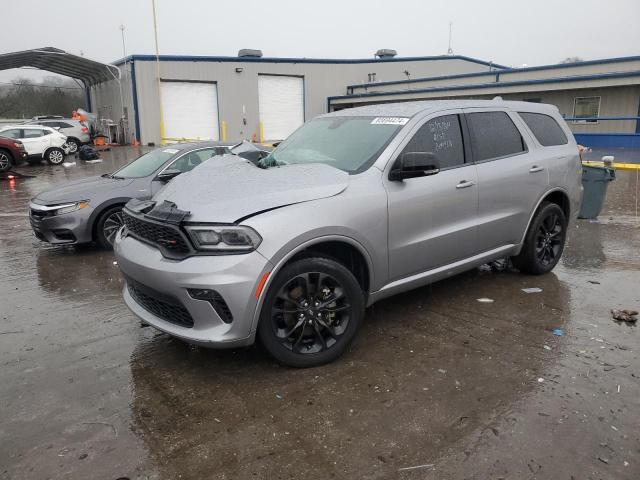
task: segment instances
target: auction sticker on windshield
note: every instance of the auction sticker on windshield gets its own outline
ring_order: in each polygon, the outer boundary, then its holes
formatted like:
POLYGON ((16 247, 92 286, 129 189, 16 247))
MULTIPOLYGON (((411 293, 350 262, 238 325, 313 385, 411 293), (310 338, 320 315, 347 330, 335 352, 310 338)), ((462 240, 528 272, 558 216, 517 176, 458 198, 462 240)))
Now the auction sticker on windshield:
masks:
POLYGON ((408 122, 409 118, 403 117, 377 117, 371 121, 371 124, 382 125, 404 125, 408 122))
POLYGON ((174 154, 179 152, 179 150, 177 149, 166 149, 162 151, 165 153, 174 154))

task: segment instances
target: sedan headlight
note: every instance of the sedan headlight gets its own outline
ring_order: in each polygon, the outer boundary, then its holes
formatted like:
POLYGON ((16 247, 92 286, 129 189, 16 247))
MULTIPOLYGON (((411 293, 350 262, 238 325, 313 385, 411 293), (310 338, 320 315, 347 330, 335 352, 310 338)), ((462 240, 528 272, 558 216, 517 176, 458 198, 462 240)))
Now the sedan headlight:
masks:
POLYGON ((251 228, 246 226, 226 225, 193 225, 185 227, 193 242, 196 249, 206 251, 231 252, 248 252, 253 250, 258 247, 262 240, 259 234, 251 228))
POLYGON ((89 200, 82 200, 84 201, 72 202, 49 206, 31 204, 31 209, 37 211, 45 212, 51 215, 61 215, 73 212, 87 207, 89 203, 89 200))

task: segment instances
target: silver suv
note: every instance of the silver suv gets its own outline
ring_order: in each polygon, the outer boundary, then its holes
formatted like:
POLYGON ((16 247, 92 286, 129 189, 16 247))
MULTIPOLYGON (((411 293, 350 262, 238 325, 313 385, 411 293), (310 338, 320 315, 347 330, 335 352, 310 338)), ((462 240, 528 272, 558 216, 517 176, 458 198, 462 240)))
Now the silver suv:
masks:
POLYGON ((131 201, 124 209, 124 227, 116 236, 115 253, 125 278, 124 301, 144 322, 191 343, 214 347, 232 347, 252 344, 257 336, 277 361, 296 367, 314 366, 334 360, 347 348, 363 320, 364 309, 380 299, 445 278, 498 258, 511 257, 514 265, 527 274, 543 274, 553 269, 562 254, 569 220, 577 215, 582 192, 578 149, 570 131, 554 106, 497 100, 487 101, 436 101, 368 106, 323 115, 305 124, 256 165, 232 155, 204 164, 172 181, 150 201, 131 201))

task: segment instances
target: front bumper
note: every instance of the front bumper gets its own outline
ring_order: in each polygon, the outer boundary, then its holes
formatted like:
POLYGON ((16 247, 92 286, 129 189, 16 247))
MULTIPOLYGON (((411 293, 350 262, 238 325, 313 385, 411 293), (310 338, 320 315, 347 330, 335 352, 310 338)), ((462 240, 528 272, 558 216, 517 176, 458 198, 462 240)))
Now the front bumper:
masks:
POLYGON ((119 266, 127 281, 123 294, 125 302, 131 311, 147 323, 162 331, 191 343, 209 347, 224 348, 253 344, 255 336, 254 314, 257 302, 255 295, 256 288, 263 275, 272 268, 268 260, 256 251, 240 255, 193 256, 180 261, 164 258, 158 249, 129 236, 122 236, 122 229, 115 238, 114 251, 119 266), (226 322, 209 301, 193 299, 187 289, 210 289, 218 293, 228 308, 233 319, 226 322), (186 314, 193 325, 188 327, 183 320, 186 314))
POLYGON ((29 217, 31 226, 35 236, 40 240, 53 244, 66 245, 89 243, 92 241, 91 229, 89 225, 90 216, 93 209, 86 208, 62 215, 47 215, 34 209, 37 205, 30 205, 29 217))

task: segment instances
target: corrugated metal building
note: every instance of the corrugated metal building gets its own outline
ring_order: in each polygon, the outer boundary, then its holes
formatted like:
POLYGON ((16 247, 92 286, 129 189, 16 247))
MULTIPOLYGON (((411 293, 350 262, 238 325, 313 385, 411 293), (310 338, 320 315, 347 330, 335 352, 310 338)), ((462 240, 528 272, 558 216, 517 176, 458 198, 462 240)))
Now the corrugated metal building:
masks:
POLYGON ((367 104, 434 98, 491 98, 497 95, 506 98, 556 104, 582 143, 598 146, 640 146, 640 57, 628 57, 517 69, 463 56, 389 57, 350 60, 241 57, 162 56, 134 55, 115 63, 122 72, 121 93, 117 82, 111 81, 91 87, 91 103, 98 116, 116 121, 124 117, 128 140, 135 138, 142 143, 158 143, 183 139, 280 140, 305 121, 327 111, 367 104))
POLYGON ((640 57, 636 56, 525 68, 499 70, 475 74, 435 76, 385 82, 372 82, 347 86, 347 94, 329 98, 330 109, 334 110, 368 104, 429 99, 464 98, 482 99, 500 96, 506 100, 523 100, 554 104, 567 119, 578 141, 586 145, 640 147, 640 57))
POLYGON ((91 88, 90 94, 92 109, 101 118, 112 119, 115 123, 124 115, 128 139, 136 138, 142 143, 161 143, 161 136, 167 141, 202 138, 236 140, 249 139, 280 140, 305 121, 327 111, 327 97, 344 93, 347 85, 375 80, 388 81, 407 76, 417 77, 464 74, 474 72, 488 72, 505 67, 463 56, 412 57, 408 58, 388 57, 356 60, 241 57, 159 56, 160 82, 158 76, 156 57, 149 55, 134 55, 114 63, 122 72, 121 86, 124 110, 121 105, 118 81, 105 82, 91 88), (160 97, 164 115, 160 115, 160 97))

